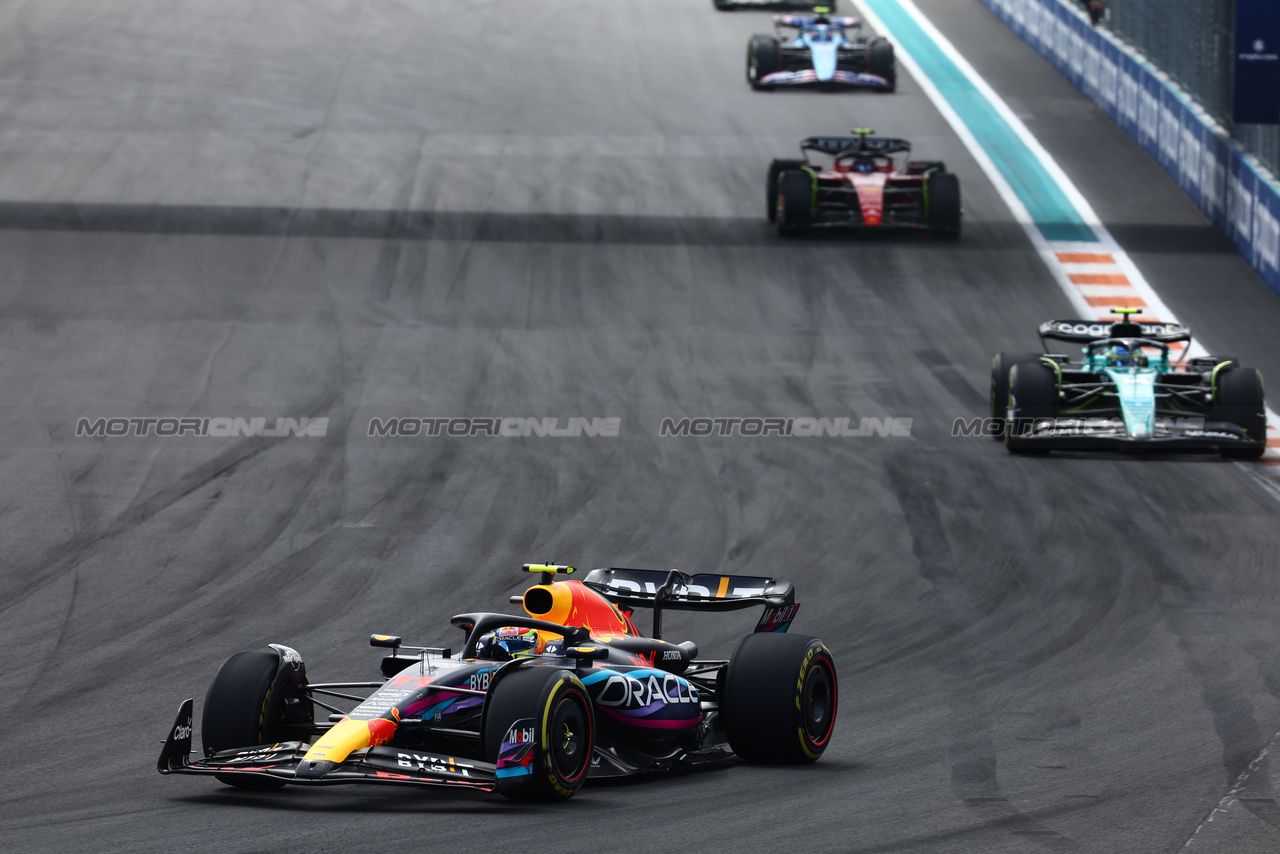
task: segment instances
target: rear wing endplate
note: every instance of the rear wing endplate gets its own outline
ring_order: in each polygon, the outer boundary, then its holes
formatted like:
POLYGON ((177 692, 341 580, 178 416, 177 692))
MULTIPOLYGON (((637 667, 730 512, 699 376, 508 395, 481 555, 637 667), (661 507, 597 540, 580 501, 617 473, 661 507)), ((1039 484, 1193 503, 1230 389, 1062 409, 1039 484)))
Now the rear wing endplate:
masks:
POLYGON ((764 611, 755 631, 785 632, 799 608, 792 583, 765 577, 708 574, 688 575, 677 570, 657 570, 622 568, 597 568, 588 573, 582 583, 601 594, 615 604, 626 609, 649 608, 654 610, 654 638, 660 638, 661 610, 729 611, 763 605, 764 611))

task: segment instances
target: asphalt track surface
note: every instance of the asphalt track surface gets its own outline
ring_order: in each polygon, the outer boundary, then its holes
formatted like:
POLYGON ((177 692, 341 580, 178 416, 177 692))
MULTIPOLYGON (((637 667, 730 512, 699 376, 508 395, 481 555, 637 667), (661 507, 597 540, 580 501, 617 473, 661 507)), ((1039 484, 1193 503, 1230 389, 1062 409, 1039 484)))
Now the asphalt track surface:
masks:
MULTIPOLYGON (((1150 852, 1275 850, 1280 816, 1265 750, 1280 727, 1280 505, 1240 466, 1208 459, 1012 458, 992 441, 950 437, 952 420, 984 413, 990 353, 1033 346, 1036 323, 1067 311, 1065 299, 966 151, 909 77, 895 94, 751 93, 743 79, 743 45, 765 15, 714 13, 709 2, 96 2, 7 3, 0 13, 0 498, 6 538, 0 585, 0 847, 7 851, 326 851, 522 847, 562 851, 1150 852), (422 643, 457 643, 449 615, 503 605, 526 559, 775 575, 794 581, 804 606, 793 630, 822 636, 837 654, 842 701, 835 742, 817 765, 779 770, 737 763, 672 777, 589 787, 564 806, 517 806, 495 796, 345 787, 256 795, 153 771, 159 743, 183 697, 198 697, 225 656, 275 641, 300 649, 315 679, 371 678, 377 663, 367 633, 392 630, 422 643), (956 244, 904 238, 779 240, 763 223, 763 166, 806 134, 842 134, 855 124, 906 137, 963 177, 966 233, 956 244), (325 439, 76 438, 80 416, 329 416, 325 439), (369 438, 368 419, 391 416, 619 416, 619 438, 369 438), (913 417, 911 438, 659 438, 661 418, 692 416, 913 417), (1235 799, 1204 832, 1192 835, 1230 791, 1235 799)), ((973 0, 922 0, 921 6, 1046 143, 1172 308, 1217 348, 1280 378, 1280 304, 1146 156, 973 0)), ((678 617, 666 629, 725 654, 750 619, 678 617)))

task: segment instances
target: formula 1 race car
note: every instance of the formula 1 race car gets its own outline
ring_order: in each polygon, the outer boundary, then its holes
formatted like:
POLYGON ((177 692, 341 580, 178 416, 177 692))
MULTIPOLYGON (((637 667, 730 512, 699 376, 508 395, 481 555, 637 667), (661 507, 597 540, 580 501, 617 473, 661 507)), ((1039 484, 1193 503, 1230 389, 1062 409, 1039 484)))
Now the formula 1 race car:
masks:
POLYGON ((183 701, 158 761, 159 772, 210 775, 232 786, 265 790, 291 784, 381 783, 495 790, 514 799, 555 801, 570 798, 586 779, 629 776, 737 756, 753 761, 803 763, 818 759, 831 740, 838 704, 836 671, 830 650, 814 637, 785 634, 798 609, 792 584, 762 577, 683 574, 677 570, 594 569, 581 581, 560 579, 576 570, 567 566, 536 564, 523 569, 541 574, 541 581, 510 601, 523 604, 525 615, 468 612, 450 621, 465 633, 463 650, 403 646, 398 636, 372 635, 371 645, 391 650, 381 663, 382 680, 311 683, 299 653, 285 646, 234 655, 217 671, 205 698, 202 723, 203 758, 192 759, 193 700, 183 701), (756 627, 725 660, 700 659, 694 642, 670 643, 660 637, 664 610, 726 611, 756 606, 765 608, 756 627), (651 637, 642 636, 631 620, 634 608, 653 609, 651 637), (317 707, 330 714, 323 724, 315 720, 317 707))
POLYGON ((756 90, 780 87, 813 86, 831 88, 858 87, 892 91, 896 88, 896 70, 893 44, 881 37, 849 36, 847 30, 858 31, 862 24, 854 17, 828 17, 826 7, 817 7, 813 16, 774 15, 774 34, 754 35, 748 44, 746 74, 748 83, 756 90), (783 27, 797 30, 794 36, 784 35, 783 27))
POLYGON ((1047 321, 1038 329, 1043 344, 1046 339, 1083 343, 1083 358, 1073 362, 1068 355, 998 353, 992 362, 991 435, 1004 440, 1009 452, 1020 453, 1089 449, 1216 451, 1228 458, 1258 458, 1266 449, 1266 413, 1261 374, 1229 357, 1203 356, 1176 363, 1170 359, 1169 344, 1192 341, 1189 329, 1173 323, 1138 323, 1131 317, 1138 309, 1113 309, 1121 318, 1113 323, 1084 320, 1047 321))
MULTIPOLYGON (((797 9, 812 10, 814 6, 812 0, 713 0, 713 5, 717 10, 726 11, 738 9, 754 9, 758 10, 781 9, 797 9)), ((834 11, 838 4, 833 0, 824 7, 829 11, 834 11)))
POLYGON ((873 130, 857 129, 852 137, 809 137, 800 143, 803 160, 773 160, 769 166, 766 182, 766 210, 769 221, 775 223, 780 233, 788 235, 814 228, 915 229, 928 231, 941 238, 957 238, 961 230, 960 184, 941 161, 909 161, 911 146, 907 140, 872 137, 873 130), (810 161, 810 151, 833 158, 828 167, 810 161), (900 171, 893 155, 903 155, 900 171))

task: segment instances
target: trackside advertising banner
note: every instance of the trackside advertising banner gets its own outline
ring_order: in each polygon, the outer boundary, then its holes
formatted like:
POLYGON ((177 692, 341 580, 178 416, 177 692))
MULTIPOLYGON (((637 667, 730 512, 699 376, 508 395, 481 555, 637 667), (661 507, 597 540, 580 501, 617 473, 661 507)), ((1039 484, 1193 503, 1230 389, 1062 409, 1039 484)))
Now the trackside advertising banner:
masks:
POLYGON ((1206 113, 1169 84, 1165 75, 1132 53, 1109 33, 1092 28, 1079 8, 1059 0, 982 0, 1001 20, 1054 65, 1156 159, 1218 228, 1225 232, 1273 290, 1280 294, 1280 184, 1253 158, 1231 141, 1206 113))

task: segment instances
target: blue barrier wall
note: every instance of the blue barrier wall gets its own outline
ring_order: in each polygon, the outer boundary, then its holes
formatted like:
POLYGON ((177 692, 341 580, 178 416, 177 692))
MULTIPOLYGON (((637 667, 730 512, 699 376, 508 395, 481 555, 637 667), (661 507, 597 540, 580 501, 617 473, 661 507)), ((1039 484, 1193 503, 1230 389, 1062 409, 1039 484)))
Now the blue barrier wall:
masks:
POLYGON ((1058 0, 980 0, 1112 118, 1173 176, 1206 216, 1229 237, 1272 289, 1280 295, 1280 187, 1256 159, 1245 153, 1203 111, 1168 82, 1160 72, 1106 32, 1092 28, 1077 5, 1058 0))

